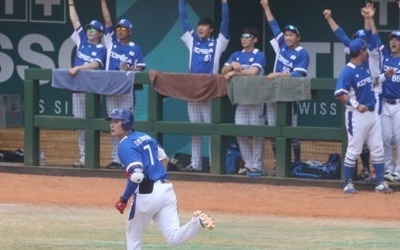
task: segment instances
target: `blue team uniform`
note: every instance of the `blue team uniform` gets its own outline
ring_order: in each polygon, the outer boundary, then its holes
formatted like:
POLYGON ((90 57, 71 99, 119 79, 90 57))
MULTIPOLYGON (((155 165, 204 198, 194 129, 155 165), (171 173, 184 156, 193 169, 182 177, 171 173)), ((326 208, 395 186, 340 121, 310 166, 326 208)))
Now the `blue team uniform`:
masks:
MULTIPOLYGON (((366 65, 359 66, 352 63, 348 63, 339 76, 336 85, 335 92, 335 96, 345 93, 349 95, 349 97, 355 99, 359 103, 364 105, 368 107, 374 108, 376 102, 375 95, 373 89, 372 80, 370 72, 366 65)), ((353 106, 346 105, 346 108, 354 110, 353 106)))
POLYGON ((115 34, 113 26, 110 26, 105 28, 105 35, 104 37, 105 45, 107 48, 107 70, 120 70, 120 62, 127 62, 130 67, 140 67, 145 68, 146 66, 142 52, 140 46, 131 41, 127 44, 121 44, 115 34))
MULTIPOLYGON (((334 94, 336 98, 342 94, 347 94, 350 99, 357 101, 360 105, 364 105, 368 107, 368 111, 362 113, 350 104, 350 102, 346 104, 345 121, 347 131, 348 145, 344 162, 344 176, 346 184, 350 183, 355 171, 356 161, 362 151, 365 141, 369 147, 374 168, 377 175, 377 184, 383 182, 383 154, 382 129, 379 116, 375 109, 376 98, 373 89, 373 84, 371 74, 366 64, 359 65, 349 62, 343 69, 337 80, 334 94)), ((347 185, 344 192, 349 192, 347 189, 347 185)))
MULTIPOLYGON (((263 151, 264 137, 253 137, 251 144, 248 136, 240 136, 236 138, 246 167, 253 172, 255 171, 261 174, 263 167, 263 151)), ((236 62, 240 64, 242 70, 249 69, 255 67, 259 69, 258 75, 263 75, 266 62, 265 54, 258 49, 254 48, 250 53, 243 50, 232 53, 225 65, 231 65, 232 62, 236 62)), ((261 125, 265 124, 265 109, 263 103, 256 104, 250 104, 246 105, 242 104, 237 105, 235 113, 235 124, 250 125, 261 125)))
POLYGON ((179 0, 179 13, 182 26, 186 32, 181 38, 184 42, 189 50, 189 73, 195 73, 216 74, 219 70, 219 60, 222 52, 226 50, 229 40, 229 36, 228 32, 229 28, 229 18, 228 3, 222 3, 222 19, 220 27, 220 33, 216 39, 212 37, 205 39, 200 39, 194 32, 189 23, 184 0, 179 0))
POLYGON ((252 67, 256 67, 259 68, 259 75, 263 75, 264 74, 264 70, 266 63, 266 59, 264 53, 257 49, 255 49, 251 52, 246 52, 243 50, 232 53, 225 65, 229 65, 233 62, 237 62, 241 64, 241 69, 248 69, 252 67))
MULTIPOLYGON (((159 180, 165 180, 167 177, 167 172, 158 158, 159 154, 159 148, 160 146, 155 139, 144 133, 135 131, 129 133, 126 137, 122 139, 119 145, 118 151, 118 155, 121 162, 126 172, 129 173, 133 172, 133 169, 138 167, 143 169, 143 172, 146 180, 147 179, 155 182, 159 180)), ((124 195, 123 196, 129 199, 135 191, 138 185, 134 183, 128 179, 128 185, 124 195)))
POLYGON ((99 69, 104 69, 105 65, 106 57, 106 48, 101 44, 89 44, 88 39, 86 32, 83 27, 79 27, 71 36, 72 39, 77 46, 77 51, 74 62, 74 66, 78 66, 93 62, 95 61, 99 63, 100 66, 99 69))
POLYGON ((274 72, 284 72, 289 73, 293 76, 303 76, 303 77, 307 76, 309 63, 309 55, 307 51, 301 46, 299 46, 294 49, 289 48, 285 43, 284 38, 284 34, 280 29, 278 23, 274 20, 269 22, 270 27, 274 35, 275 39, 279 46, 279 51, 276 50, 277 57, 275 63, 274 72))

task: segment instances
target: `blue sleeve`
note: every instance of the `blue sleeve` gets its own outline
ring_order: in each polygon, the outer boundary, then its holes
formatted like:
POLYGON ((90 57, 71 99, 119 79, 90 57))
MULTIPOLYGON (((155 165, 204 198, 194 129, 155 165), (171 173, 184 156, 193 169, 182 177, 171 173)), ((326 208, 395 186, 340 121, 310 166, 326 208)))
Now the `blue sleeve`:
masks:
POLYGON ((124 192, 122 196, 124 199, 129 200, 129 199, 134 193, 138 186, 138 184, 131 181, 129 177, 127 180, 127 182, 126 187, 124 192))
POLYGON ((184 31, 190 31, 193 29, 190 26, 190 25, 186 9, 186 5, 185 0, 179 0, 179 14, 182 27, 184 31))
POLYGON ((268 22, 272 32, 275 38, 276 37, 281 33, 281 30, 280 30, 278 22, 275 19, 273 20, 269 22, 268 22))
POLYGON ((375 45, 375 46, 379 47, 383 45, 382 40, 381 42, 380 38, 378 34, 373 34, 372 36, 371 43, 374 43, 375 45))
POLYGON ((351 40, 350 39, 346 34, 342 28, 340 27, 334 32, 337 38, 338 38, 347 48, 351 40))
POLYGON ((224 3, 226 2, 222 3, 222 18, 220 28, 220 32, 225 38, 229 39, 229 10, 228 3, 224 3))
POLYGON ((305 76, 305 74, 299 71, 294 71, 290 73, 290 76, 295 77, 301 77, 305 76))

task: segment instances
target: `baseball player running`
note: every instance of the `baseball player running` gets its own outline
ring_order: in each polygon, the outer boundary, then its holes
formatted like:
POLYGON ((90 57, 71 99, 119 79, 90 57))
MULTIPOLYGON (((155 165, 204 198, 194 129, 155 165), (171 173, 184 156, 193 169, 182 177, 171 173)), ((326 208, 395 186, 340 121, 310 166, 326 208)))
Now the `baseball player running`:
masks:
POLYGON ((106 120, 110 121, 110 134, 120 140, 118 154, 128 178, 125 190, 115 204, 115 208, 122 214, 126 208, 128 200, 132 197, 132 202, 129 213, 126 231, 127 250, 138 250, 142 249, 142 238, 144 231, 151 221, 153 220, 163 235, 169 246, 178 246, 197 235, 203 228, 212 229, 216 226, 213 219, 206 214, 198 210, 195 211, 191 220, 181 227, 180 226, 177 210, 177 199, 172 184, 166 181, 167 176, 166 167, 169 160, 164 150, 155 139, 146 134, 133 129, 134 121, 133 113, 128 109, 117 108, 112 111, 106 120))
MULTIPOLYGON (((309 61, 309 54, 300 44, 300 34, 298 29, 293 25, 288 25, 281 31, 278 24, 271 11, 268 0, 261 0, 261 4, 264 9, 267 21, 275 38, 270 41, 277 57, 276 58, 274 68, 274 72, 267 75, 267 79, 271 81, 276 77, 307 77, 309 61)), ((276 124, 276 103, 267 103, 267 117, 268 125, 275 126, 276 124)), ((301 162, 301 152, 300 141, 297 139, 292 139, 292 148, 294 155, 294 162, 301 162)), ((293 102, 293 108, 292 125, 297 127, 297 106, 296 102, 293 102)), ((276 149, 275 140, 272 140, 272 147, 274 155, 276 156, 276 149)))
POLYGON ((374 20, 375 9, 371 7, 369 10, 369 14, 371 25, 373 32, 373 37, 383 56, 383 64, 382 68, 384 72, 390 71, 393 75, 385 73, 381 75, 383 77, 379 79, 383 81, 382 87, 383 89, 382 93, 383 99, 381 119, 382 123, 385 170, 385 178, 391 181, 400 181, 400 99, 400 90, 399 86, 400 78, 400 73, 399 69, 400 61, 400 31, 394 31, 390 33, 389 39, 390 50, 385 47, 379 37, 374 20), (396 142, 397 156, 396 163, 393 162, 393 156, 392 143, 393 135, 396 142))
MULTIPOLYGON (((266 62, 265 54, 255 47, 255 45, 258 41, 259 37, 259 33, 256 29, 250 28, 246 28, 242 30, 241 38, 242 50, 232 53, 222 69, 221 74, 225 75, 228 79, 236 75, 250 76, 253 75, 263 75, 266 62)), ((245 168, 249 176, 263 175, 263 161, 264 137, 252 137, 252 148, 251 145, 250 137, 242 137, 237 137, 237 139, 242 157, 245 163, 245 168)), ((264 103, 257 104, 252 104, 248 105, 240 104, 236 106, 235 124, 256 125, 261 125, 265 124, 264 103)))
MULTIPOLYGON (((79 18, 75 8, 73 0, 69 0, 68 3, 70 20, 74 29, 74 31, 71 38, 77 46, 77 51, 73 66, 69 71, 70 75, 74 76, 81 70, 104 69, 106 58, 106 48, 102 45, 100 41, 104 31, 104 27, 100 21, 93 20, 83 28, 79 20, 79 18)), ((72 95, 72 101, 74 117, 85 118, 85 93, 80 93, 74 92, 72 95)), ((85 161, 85 130, 78 130, 78 142, 80 158, 72 165, 75 167, 84 167, 85 161)))
MULTIPOLYGON (((198 21, 197 34, 195 34, 189 23, 186 7, 186 0, 179 0, 179 14, 184 33, 181 39, 185 44, 189 51, 189 73, 217 74, 219 70, 219 63, 221 54, 226 50, 229 40, 229 36, 228 32, 229 28, 229 12, 227 0, 221 0, 222 6, 222 18, 220 26, 220 32, 217 38, 213 38, 214 28, 215 28, 214 23, 211 19, 204 17, 198 21)), ((188 114, 190 122, 205 123, 211 123, 211 100, 207 100, 199 102, 188 101, 188 114)), ((202 163, 201 150, 202 146, 201 141, 201 136, 196 135, 192 137, 192 146, 191 163, 181 170, 185 171, 202 171, 202 163)))
POLYGON ((373 81, 369 70, 365 63, 368 56, 366 46, 366 41, 359 38, 357 38, 350 41, 348 45, 350 56, 350 60, 347 65, 343 68, 337 80, 334 94, 337 99, 346 106, 345 117, 345 121, 348 139, 348 144, 344 162, 344 174, 345 182, 344 193, 355 193, 356 191, 352 182, 352 178, 354 174, 357 159, 362 150, 364 142, 366 142, 370 150, 373 166, 375 170, 377 183, 375 192, 390 193, 393 191, 384 180, 383 148, 381 123, 375 108, 376 101, 373 89, 373 81))
MULTIPOLYGON (((107 49, 107 53, 106 70, 138 71, 144 70, 146 66, 142 52, 140 47, 130 40, 133 30, 132 22, 126 19, 121 19, 113 28, 111 17, 106 0, 101 0, 102 13, 104 18, 105 28, 104 42, 107 49)), ((111 113, 114 108, 123 107, 132 111, 133 113, 134 105, 134 92, 127 95, 107 95, 106 98, 107 114, 111 113)), ((106 167, 113 169, 120 169, 121 167, 120 161, 117 154, 118 141, 114 137, 112 140, 112 162, 106 167)))

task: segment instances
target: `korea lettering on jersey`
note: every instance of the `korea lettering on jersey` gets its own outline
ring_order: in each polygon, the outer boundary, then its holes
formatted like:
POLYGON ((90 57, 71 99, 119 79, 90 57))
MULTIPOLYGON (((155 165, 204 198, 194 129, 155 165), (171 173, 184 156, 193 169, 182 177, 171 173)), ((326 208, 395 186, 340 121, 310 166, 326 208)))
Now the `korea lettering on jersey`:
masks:
POLYGON ((400 97, 400 57, 394 56, 388 51, 383 44, 380 44, 379 49, 381 50, 383 57, 383 63, 382 67, 383 71, 384 72, 390 68, 392 68, 393 69, 395 73, 392 77, 388 78, 383 82, 382 87, 382 94, 384 98, 391 99, 399 99, 400 97))
POLYGON ((286 44, 284 40, 284 35, 282 32, 276 37, 276 41, 279 45, 279 49, 275 51, 277 55, 276 61, 275 63, 274 72, 279 72, 290 73, 296 71, 300 73, 304 76, 306 76, 308 72, 309 56, 305 49, 301 46, 299 46, 294 49, 290 49, 286 44))
MULTIPOLYGON (((375 93, 374 95, 372 78, 369 70, 365 64, 361 65, 356 65, 350 62, 349 62, 342 71, 337 80, 334 95, 338 96, 346 92, 350 98, 355 99, 359 103, 364 105, 368 107, 374 107, 376 102, 375 93)), ((346 105, 347 109, 355 109, 352 106, 346 105)))
POLYGON ((222 53, 226 48, 229 41, 220 33, 217 39, 211 38, 205 39, 201 39, 193 33, 193 30, 185 32, 185 33, 181 38, 184 42, 189 50, 189 73, 202 73, 209 74, 218 73, 219 67, 219 59, 222 53))
POLYGON ((229 65, 233 62, 237 62, 241 65, 241 69, 248 69, 252 67, 258 67, 259 69, 259 75, 263 75, 264 73, 264 68, 266 64, 266 59, 264 53, 255 48, 252 52, 245 52, 244 50, 235 52, 231 54, 230 58, 228 60, 225 64, 225 65, 229 65))
POLYGON ((104 36, 104 43, 107 49, 107 54, 106 69, 111 70, 120 70, 120 63, 124 62, 128 63, 129 67, 135 68, 136 67, 140 67, 145 68, 146 65, 144 61, 144 57, 139 46, 133 42, 129 42, 128 44, 121 44, 118 40, 112 26, 106 28, 106 32, 104 36))
POLYGON ((82 65, 96 61, 100 64, 100 69, 104 69, 105 66, 104 63, 106 60, 106 48, 101 44, 92 44, 88 42, 88 38, 86 33, 82 26, 71 34, 71 38, 77 46, 77 51, 74 62, 74 66, 78 66, 82 65))
POLYGON ((125 169, 126 172, 130 172, 132 167, 140 166, 143 168, 143 172, 146 178, 155 181, 167 178, 167 174, 161 162, 159 161, 160 155, 159 151, 160 147, 156 140, 144 133, 136 131, 129 133, 126 137, 122 139, 119 145, 118 154, 120 160, 125 169))

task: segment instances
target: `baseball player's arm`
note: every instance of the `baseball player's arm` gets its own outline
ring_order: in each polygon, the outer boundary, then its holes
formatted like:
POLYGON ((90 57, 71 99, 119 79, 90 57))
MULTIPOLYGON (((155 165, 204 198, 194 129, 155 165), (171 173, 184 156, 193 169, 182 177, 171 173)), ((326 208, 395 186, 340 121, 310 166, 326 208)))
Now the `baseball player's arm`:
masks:
POLYGON ((105 0, 101 0, 101 6, 103 18, 104 19, 104 23, 105 27, 109 27, 113 25, 112 22, 110 12, 107 5, 107 1, 105 0))
POLYGON ((220 27, 220 32, 225 38, 229 39, 229 10, 227 0, 221 0, 222 6, 222 11, 221 15, 222 17, 220 27))
POLYGON ((75 8, 74 1, 72 0, 68 0, 69 14, 72 25, 74 29, 75 30, 76 30, 81 26, 78 15, 75 8))
POLYGON ((185 0, 179 0, 178 11, 179 11, 179 15, 181 23, 183 30, 188 32, 192 30, 191 26, 190 25, 186 9, 186 4, 185 0))
POLYGON ((368 110, 367 106, 364 105, 359 103, 355 100, 350 98, 347 93, 342 93, 336 96, 336 97, 341 103, 345 105, 352 106, 352 107, 357 109, 359 112, 363 113, 367 111, 369 111, 368 110))
POLYGON ((73 76, 74 76, 79 72, 77 71, 83 70, 87 70, 96 69, 100 67, 100 63, 96 61, 93 61, 93 62, 85 64, 78 66, 73 67, 69 69, 69 74, 73 76))
POLYGON ((287 77, 291 76, 290 73, 282 72, 271 72, 273 73, 269 73, 266 77, 267 81, 271 81, 277 77, 287 77))
POLYGON ((332 31, 335 32, 339 27, 339 26, 336 22, 332 17, 332 13, 330 9, 325 9, 323 12, 323 14, 329 25, 332 31))

